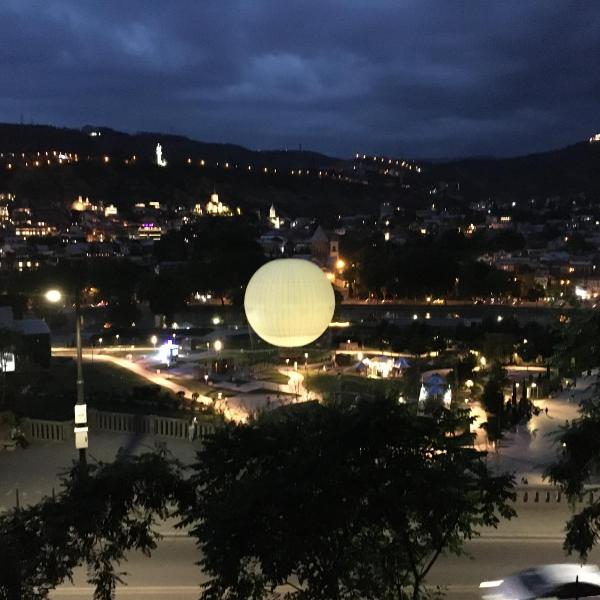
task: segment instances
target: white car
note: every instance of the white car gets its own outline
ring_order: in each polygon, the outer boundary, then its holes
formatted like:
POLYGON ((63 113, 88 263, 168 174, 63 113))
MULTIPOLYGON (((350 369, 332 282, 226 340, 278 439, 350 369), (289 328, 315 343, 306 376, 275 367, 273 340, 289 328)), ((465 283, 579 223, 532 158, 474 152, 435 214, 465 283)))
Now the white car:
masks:
POLYGON ((479 587, 483 600, 522 600, 555 599, 573 600, 578 599, 600 599, 600 569, 596 566, 591 565, 563 564, 552 564, 532 568, 516 573, 500 580, 482 582, 479 587))

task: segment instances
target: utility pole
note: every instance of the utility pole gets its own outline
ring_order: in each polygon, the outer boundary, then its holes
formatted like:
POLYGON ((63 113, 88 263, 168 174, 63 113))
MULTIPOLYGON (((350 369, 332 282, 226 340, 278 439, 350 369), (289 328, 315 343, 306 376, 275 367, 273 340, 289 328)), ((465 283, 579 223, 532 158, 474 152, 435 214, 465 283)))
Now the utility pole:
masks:
POLYGON ((88 445, 87 407, 85 403, 84 394, 83 361, 82 356, 82 344, 81 333, 82 319, 79 295, 75 302, 76 332, 76 343, 77 351, 76 355, 77 369, 77 379, 76 383, 77 399, 74 411, 74 425, 75 445, 79 452, 79 462, 82 467, 87 464, 86 450, 88 445))

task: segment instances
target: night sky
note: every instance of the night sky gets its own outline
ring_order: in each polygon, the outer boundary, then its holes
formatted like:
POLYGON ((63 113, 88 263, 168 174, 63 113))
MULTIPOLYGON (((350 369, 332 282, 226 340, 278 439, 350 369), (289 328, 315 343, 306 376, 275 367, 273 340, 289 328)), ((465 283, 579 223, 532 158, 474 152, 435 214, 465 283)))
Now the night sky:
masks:
POLYGON ((131 132, 143 130, 182 134, 206 141, 239 143, 255 149, 304 147, 344 157, 360 152, 416 157, 451 157, 471 155, 513 155, 559 147, 587 138, 600 129, 600 1, 417 0, 312 0, 189 0, 93 0, 53 1, 3 0, 0 4, 0 121, 45 123, 63 126, 104 125, 131 132))

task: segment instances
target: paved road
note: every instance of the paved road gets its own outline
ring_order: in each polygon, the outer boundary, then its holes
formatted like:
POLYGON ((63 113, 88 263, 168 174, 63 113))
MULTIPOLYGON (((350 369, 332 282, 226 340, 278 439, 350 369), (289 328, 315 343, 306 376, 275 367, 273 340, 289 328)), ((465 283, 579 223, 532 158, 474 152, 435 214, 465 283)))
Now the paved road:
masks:
MULTIPOLYGON (((475 600, 479 598, 478 585, 483 579, 495 579, 528 566, 552 562, 576 562, 576 560, 566 558, 561 548, 562 538, 557 537, 543 538, 524 538, 484 537, 470 542, 467 548, 471 556, 441 558, 432 571, 429 583, 443 587, 449 599, 475 600)), ((176 600, 188 600, 199 596, 198 584, 204 579, 199 569, 192 564, 199 557, 192 541, 185 537, 164 538, 155 554, 150 558, 134 554, 124 568, 132 574, 127 578, 128 586, 118 588, 116 599, 127 598, 141 600, 148 597, 165 598, 176 600)), ((51 595, 52 600, 81 599, 91 599, 91 589, 85 585, 84 573, 78 573, 73 586, 69 585, 62 586, 51 595)), ((591 558, 591 562, 600 560, 600 552, 595 552, 591 558)))
MULTIPOLYGON (((515 506, 519 516, 511 521, 502 523, 499 528, 484 531, 482 537, 472 540, 466 547, 470 556, 454 556, 442 557, 433 569, 429 580, 429 584, 442 586, 451 600, 474 600, 478 598, 478 585, 482 580, 499 578, 528 566, 552 562, 576 562, 575 558, 566 557, 562 549, 564 523, 570 514, 570 508, 563 502, 539 503, 523 502, 522 493, 515 506)), ((198 585, 203 579, 200 569, 192 564, 200 557, 192 540, 185 536, 168 536, 163 539, 151 559, 135 553, 122 568, 132 574, 127 579, 129 586, 118 588, 117 599, 167 598, 177 600, 188 600, 198 597, 198 585)), ((65 585, 51 595, 52 600, 81 599, 91 599, 91 590, 86 586, 84 572, 80 571, 76 574, 74 586, 65 585)), ((600 551, 591 555, 591 562, 600 562, 600 551)))

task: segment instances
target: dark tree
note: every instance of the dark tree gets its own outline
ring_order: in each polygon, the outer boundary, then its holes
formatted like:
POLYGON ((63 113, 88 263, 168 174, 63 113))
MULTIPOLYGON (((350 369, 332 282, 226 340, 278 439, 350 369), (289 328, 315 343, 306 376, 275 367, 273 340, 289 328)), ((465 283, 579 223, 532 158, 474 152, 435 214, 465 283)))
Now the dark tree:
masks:
POLYGON ((596 312, 582 312, 574 315, 564 331, 562 339, 557 345, 555 354, 552 361, 562 375, 571 375, 596 367, 600 362, 600 315, 596 312))
POLYGON ((138 321, 141 315, 141 312, 136 302, 124 300, 115 300, 109 303, 107 315, 113 327, 118 328, 128 328, 134 323, 138 321))
MULTIPOLYGON (((596 397, 582 404, 580 417, 562 428, 556 439, 558 454, 556 461, 547 469, 546 474, 554 484, 558 484, 571 501, 576 501, 584 492, 585 487, 593 477, 597 477, 600 467, 600 408, 600 398, 596 397)), ((588 504, 577 514, 569 519, 567 523, 564 547, 569 554, 577 553, 584 561, 600 539, 600 499, 594 493, 594 500, 588 504)))
POLYGON ((495 441, 502 437, 502 430, 508 424, 505 418, 504 401, 503 389, 506 381, 506 372, 499 364, 495 363, 492 367, 488 380, 485 384, 481 400, 484 408, 488 416, 488 420, 485 424, 485 428, 488 434, 490 441, 495 441))
POLYGON ((154 314, 163 316, 168 325, 172 323, 176 312, 184 309, 186 305, 185 302, 189 294, 189 290, 183 274, 178 272, 155 275, 151 277, 147 282, 142 293, 149 302, 150 308, 154 314))
POLYGON ((160 536, 156 530, 157 519, 168 517, 171 513, 170 506, 185 496, 186 487, 182 479, 179 465, 160 451, 136 457, 121 455, 111 464, 88 465, 84 472, 78 464, 67 472, 63 479, 63 489, 55 499, 47 498, 36 505, 0 514, 0 600, 13 600, 47 598, 50 590, 71 577, 76 566, 86 566, 88 570, 88 581, 95 589, 94 600, 112 600, 117 582, 122 582, 126 573, 118 569, 128 550, 140 550, 148 555, 155 547, 160 536))
POLYGON ((201 567, 210 577, 201 596, 206 600, 274 598, 286 586, 287 598, 322 599, 363 598, 424 599, 424 580, 441 552, 461 553, 464 540, 471 538, 478 526, 497 525, 499 516, 510 517, 515 513, 506 502, 512 497, 510 476, 493 476, 487 469, 483 454, 470 447, 471 434, 463 434, 466 415, 441 411, 435 418, 414 416, 406 407, 387 400, 364 400, 348 406, 309 404, 272 411, 245 425, 230 424, 218 430, 201 451, 192 478, 197 495, 185 510, 185 520, 202 551, 201 567))

